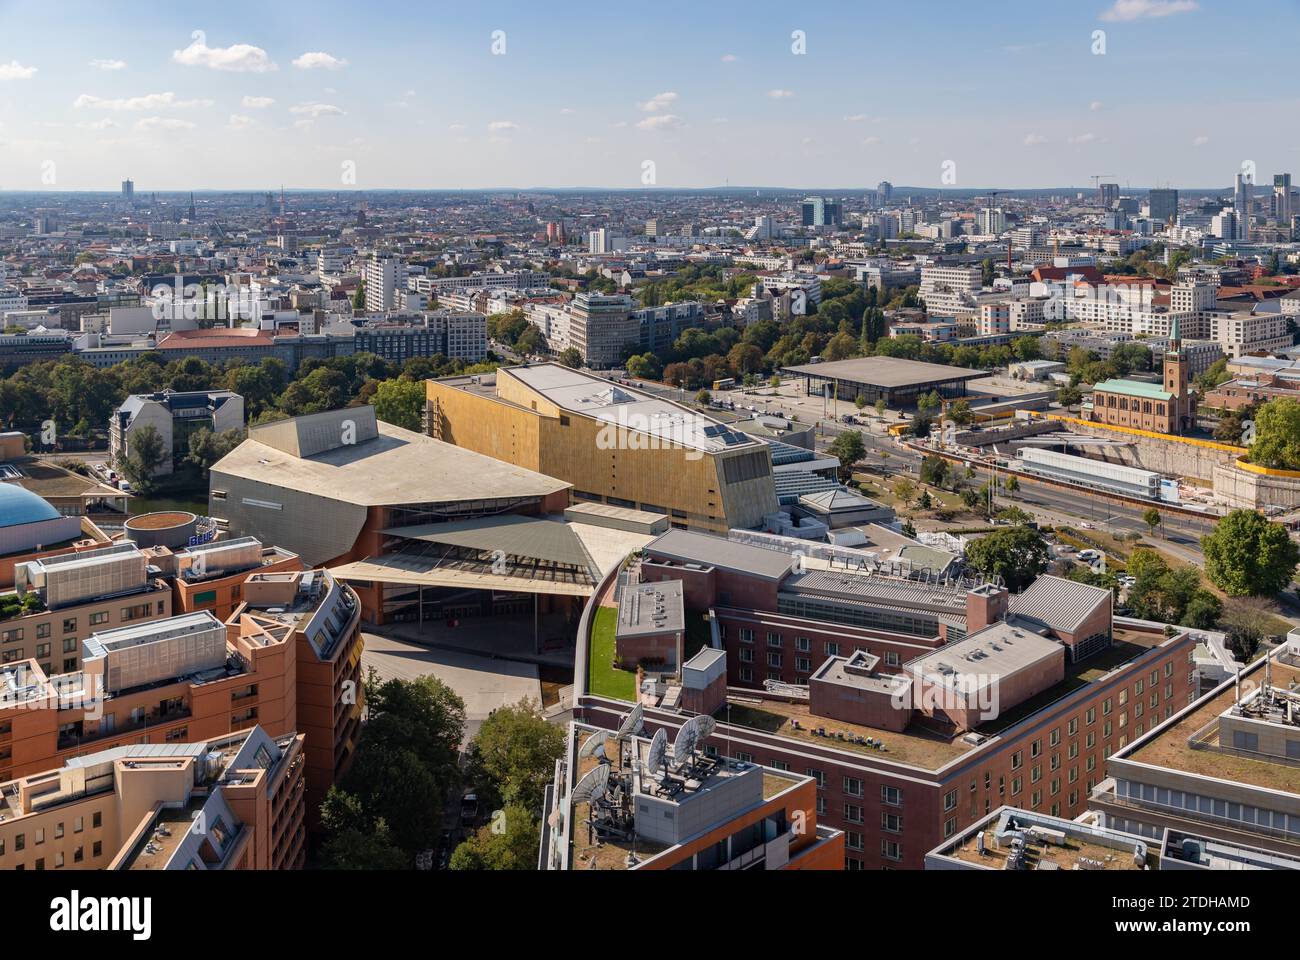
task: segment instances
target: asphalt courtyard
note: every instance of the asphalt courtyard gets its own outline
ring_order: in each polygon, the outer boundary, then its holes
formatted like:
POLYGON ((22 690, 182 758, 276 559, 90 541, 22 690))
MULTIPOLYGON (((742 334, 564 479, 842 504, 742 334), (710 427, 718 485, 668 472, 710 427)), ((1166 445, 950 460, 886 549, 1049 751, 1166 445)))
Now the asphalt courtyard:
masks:
POLYGON ((428 647, 367 632, 364 636, 363 670, 373 665, 384 679, 413 679, 427 675, 437 676, 463 698, 466 708, 466 742, 476 734, 483 720, 496 708, 516 703, 525 698, 541 702, 541 688, 537 665, 529 663, 481 656, 459 651, 428 647))

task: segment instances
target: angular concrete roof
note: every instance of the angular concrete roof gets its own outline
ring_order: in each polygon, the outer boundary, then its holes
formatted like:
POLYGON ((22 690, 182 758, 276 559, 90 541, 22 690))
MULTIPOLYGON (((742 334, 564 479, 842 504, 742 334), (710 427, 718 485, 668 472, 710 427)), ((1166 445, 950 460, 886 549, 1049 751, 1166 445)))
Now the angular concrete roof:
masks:
POLYGON ((379 421, 376 436, 303 458, 250 438, 212 467, 213 474, 241 477, 274 486, 307 492, 324 498, 364 506, 451 502, 544 496, 568 488, 571 484, 379 421))
POLYGON ((569 524, 536 517, 509 514, 458 521, 383 529, 382 534, 489 552, 498 549, 509 555, 565 564, 590 569, 595 576, 596 565, 569 524))
POLYGON ((694 563, 747 573, 766 579, 779 580, 791 572, 795 557, 788 553, 757 547, 715 536, 695 532, 672 529, 645 546, 647 552, 665 557, 679 563, 694 563))

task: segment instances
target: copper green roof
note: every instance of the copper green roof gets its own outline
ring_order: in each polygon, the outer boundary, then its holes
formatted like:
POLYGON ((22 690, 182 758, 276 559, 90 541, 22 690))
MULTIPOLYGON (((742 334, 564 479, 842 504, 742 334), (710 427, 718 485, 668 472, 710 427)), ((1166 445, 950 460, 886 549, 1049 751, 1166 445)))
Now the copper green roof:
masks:
POLYGON ((1157 384, 1124 379, 1110 379, 1095 385, 1094 391, 1128 395, 1160 400, 1170 400, 1175 396, 1157 384))

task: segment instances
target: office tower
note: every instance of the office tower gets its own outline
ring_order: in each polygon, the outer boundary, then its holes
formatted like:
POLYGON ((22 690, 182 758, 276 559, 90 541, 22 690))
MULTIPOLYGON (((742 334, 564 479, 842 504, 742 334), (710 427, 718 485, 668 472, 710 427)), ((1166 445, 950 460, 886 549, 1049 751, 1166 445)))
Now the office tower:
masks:
POLYGON ((1280 225, 1289 226, 1293 211, 1293 207, 1291 195, 1291 173, 1274 175, 1274 180, 1271 215, 1280 225))
POLYGON ((1118 183, 1100 183, 1098 189, 1098 202, 1104 207, 1109 209, 1118 201, 1120 188, 1118 183))
POLYGON ((658 219, 647 219, 645 226, 645 235, 650 238, 657 238, 659 234, 658 219))
POLYGON ((978 218, 978 230, 980 234, 985 235, 998 236, 1006 231, 1006 216, 1004 211, 1000 208, 987 207, 979 211, 978 218))
POLYGON ((892 184, 887 181, 881 181, 878 185, 876 192, 878 204, 883 205, 889 202, 892 196, 892 184))
POLYGON ((134 197, 134 181, 127 179, 121 182, 121 194, 123 202, 127 204, 133 203, 134 197))
POLYGON ((1157 223, 1166 224, 1174 220, 1177 214, 1179 195, 1177 189, 1152 189, 1149 193, 1149 218, 1157 223))
POLYGON ((832 198, 824 197, 808 197, 802 203, 802 226, 809 227, 842 226, 842 208, 840 203, 832 198))
POLYGON ((1251 210, 1253 203, 1253 178, 1247 174, 1239 173, 1235 179, 1233 209, 1237 217, 1238 233, 1237 239, 1248 240, 1250 235, 1251 223, 1251 210))

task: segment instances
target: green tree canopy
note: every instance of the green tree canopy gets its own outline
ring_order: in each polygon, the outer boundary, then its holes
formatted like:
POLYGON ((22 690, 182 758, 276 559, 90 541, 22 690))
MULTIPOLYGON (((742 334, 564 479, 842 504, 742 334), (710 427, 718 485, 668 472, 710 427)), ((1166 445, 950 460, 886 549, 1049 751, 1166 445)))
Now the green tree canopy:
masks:
POLYGON ((1284 527, 1268 520, 1254 510, 1240 509, 1230 513, 1219 521, 1212 533, 1201 539, 1206 560, 1205 571, 1211 582, 1231 596, 1272 596, 1286 588, 1293 578, 1300 559, 1300 547, 1293 541, 1284 527))
POLYGON ((420 432, 426 401, 426 389, 423 382, 399 379, 381 381, 375 389, 372 400, 378 419, 414 432, 420 432))
POLYGON ((466 761, 467 776, 474 784, 480 797, 493 804, 518 804, 530 810, 540 810, 545 786, 554 778, 555 762, 563 753, 564 729, 545 720, 536 701, 525 699, 516 704, 496 709, 486 719, 467 750, 466 761))
POLYGON ((1049 559, 1047 544, 1037 532, 1028 526, 1016 525, 984 536, 970 544, 966 550, 966 559, 971 568, 987 576, 1000 576, 1011 591, 1018 592, 1026 588, 1046 569, 1049 559))

